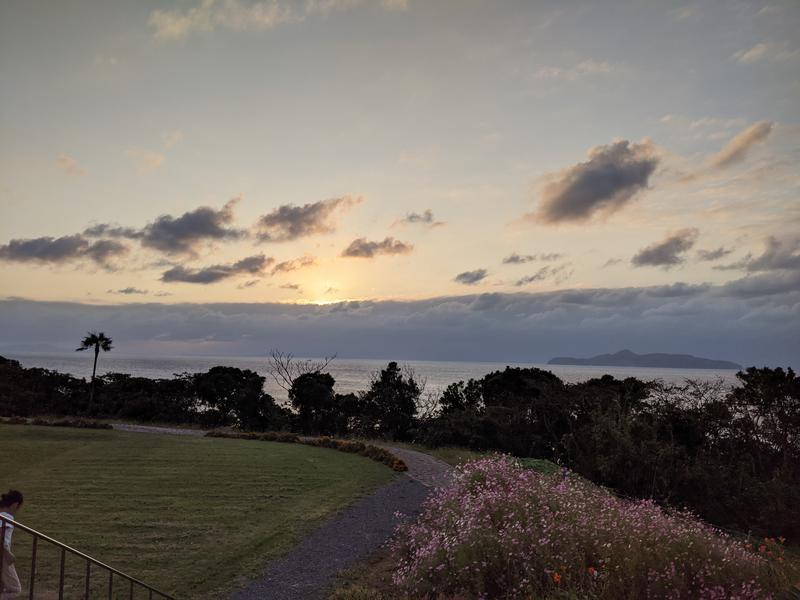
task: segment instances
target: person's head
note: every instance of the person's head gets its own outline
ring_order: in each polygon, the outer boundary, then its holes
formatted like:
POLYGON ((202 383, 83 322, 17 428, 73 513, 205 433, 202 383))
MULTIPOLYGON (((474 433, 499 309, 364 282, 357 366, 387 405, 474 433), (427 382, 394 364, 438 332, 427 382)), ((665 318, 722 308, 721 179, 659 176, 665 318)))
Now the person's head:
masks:
POLYGON ((23 494, 17 490, 9 490, 8 492, 1 495, 0 498, 0 511, 6 512, 10 514, 15 514, 20 508, 23 502, 23 494))

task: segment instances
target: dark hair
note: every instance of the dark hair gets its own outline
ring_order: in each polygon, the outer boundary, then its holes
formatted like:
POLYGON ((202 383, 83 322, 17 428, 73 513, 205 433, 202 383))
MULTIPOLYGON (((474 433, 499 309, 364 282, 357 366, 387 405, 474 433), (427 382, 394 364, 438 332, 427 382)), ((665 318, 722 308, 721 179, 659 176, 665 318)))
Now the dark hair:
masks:
POLYGON ((0 497, 0 507, 8 507, 16 503, 22 504, 23 500, 23 496, 21 492, 17 490, 10 490, 1 496, 0 497))

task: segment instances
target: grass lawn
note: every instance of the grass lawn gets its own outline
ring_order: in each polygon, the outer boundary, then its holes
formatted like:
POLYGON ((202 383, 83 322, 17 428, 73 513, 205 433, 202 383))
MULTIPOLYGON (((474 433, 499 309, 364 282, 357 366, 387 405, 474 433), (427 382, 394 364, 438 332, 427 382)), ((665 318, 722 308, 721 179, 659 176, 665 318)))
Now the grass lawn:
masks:
MULTIPOLYGON (((20 488, 26 499, 19 521, 180 598, 216 598, 225 596, 260 571, 264 562, 285 552, 319 521, 395 477, 388 467, 355 455, 302 445, 238 440, 24 426, 0 425, 0 489, 20 488)), ((15 531, 14 548, 24 589, 28 581, 30 536, 15 531)), ((46 574, 41 566, 42 587, 50 589, 57 576, 56 552, 43 553, 40 545, 40 556, 50 563, 46 574)), ((67 560, 68 582, 82 590, 85 562, 67 560)), ((91 597, 100 597, 100 587, 91 597)))

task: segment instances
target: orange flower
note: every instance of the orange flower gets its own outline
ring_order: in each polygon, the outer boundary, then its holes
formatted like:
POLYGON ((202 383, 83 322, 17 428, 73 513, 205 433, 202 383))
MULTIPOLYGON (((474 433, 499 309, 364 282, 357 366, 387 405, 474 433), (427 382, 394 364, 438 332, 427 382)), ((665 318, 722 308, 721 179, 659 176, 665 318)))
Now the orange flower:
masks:
POLYGON ((554 583, 559 584, 562 578, 560 574, 558 572, 554 572, 552 576, 554 583))

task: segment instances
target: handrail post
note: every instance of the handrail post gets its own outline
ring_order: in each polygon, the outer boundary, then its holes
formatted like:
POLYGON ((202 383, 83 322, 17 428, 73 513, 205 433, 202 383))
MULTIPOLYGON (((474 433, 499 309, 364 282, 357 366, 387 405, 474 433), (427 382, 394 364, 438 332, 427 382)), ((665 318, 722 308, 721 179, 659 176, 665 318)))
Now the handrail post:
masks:
POLYGON ((59 600, 63 600, 64 596, 64 588, 65 570, 66 554, 66 550, 62 547, 61 552, 60 568, 59 583, 59 600))
MULTIPOLYGON (((0 574, 2 574, 4 565, 5 553, 6 522, 4 519, 0 519, 0 523, 2 527, 0 531, 0 574)), ((2 575, 0 575, 0 592, 4 591, 4 585, 2 581, 2 575)))
POLYGON ((32 600, 34 599, 35 586, 36 570, 37 552, 38 544, 38 536, 34 534, 32 544, 31 567, 30 572, 29 599, 32 600))
MULTIPOLYGON (((91 565, 91 561, 86 560, 85 585, 84 596, 84 600, 89 600, 90 590, 91 565)), ((33 598, 30 599, 33 600, 33 598)))

